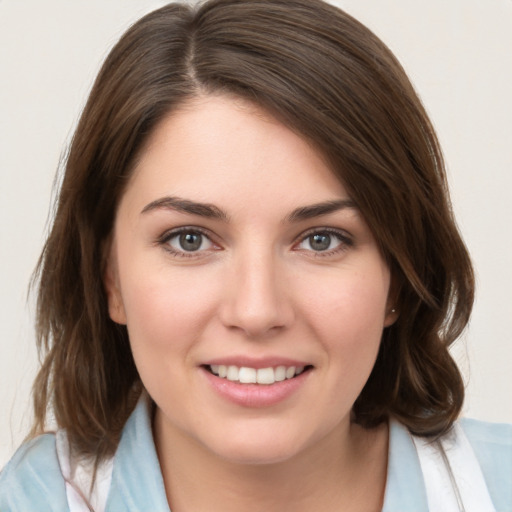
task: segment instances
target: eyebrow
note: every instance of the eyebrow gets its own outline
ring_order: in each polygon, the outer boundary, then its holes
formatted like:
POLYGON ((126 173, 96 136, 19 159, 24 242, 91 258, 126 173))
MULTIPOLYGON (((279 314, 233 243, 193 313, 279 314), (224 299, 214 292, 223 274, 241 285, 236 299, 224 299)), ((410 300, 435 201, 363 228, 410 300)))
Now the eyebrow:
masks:
POLYGON ((344 199, 338 200, 327 201, 298 208, 291 212, 286 219, 290 223, 302 221, 331 213, 348 208, 353 209, 357 208, 356 204, 350 199, 344 199))
MULTIPOLYGON (((141 214, 160 209, 168 209, 212 219, 221 220, 225 222, 229 222, 229 217, 226 212, 214 205, 207 203, 198 202, 176 197, 167 196, 153 201, 144 207, 141 214)), ((290 223, 298 222, 325 215, 341 210, 349 208, 353 209, 357 208, 355 203, 350 199, 342 199, 322 202, 297 208, 288 215, 285 220, 290 223)))
POLYGON ((190 214, 197 215, 202 217, 215 219, 219 220, 228 221, 228 215, 223 211, 217 207, 211 204, 192 201, 176 197, 164 197, 151 202, 145 206, 141 212, 141 214, 160 209, 168 209, 190 214))

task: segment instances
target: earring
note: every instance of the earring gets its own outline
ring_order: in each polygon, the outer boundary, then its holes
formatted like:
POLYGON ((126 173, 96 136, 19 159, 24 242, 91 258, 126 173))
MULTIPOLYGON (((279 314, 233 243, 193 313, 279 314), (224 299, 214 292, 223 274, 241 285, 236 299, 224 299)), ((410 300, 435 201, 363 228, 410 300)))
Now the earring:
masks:
POLYGON ((396 313, 396 309, 394 307, 391 311, 391 313, 394 313, 392 314, 396 313))

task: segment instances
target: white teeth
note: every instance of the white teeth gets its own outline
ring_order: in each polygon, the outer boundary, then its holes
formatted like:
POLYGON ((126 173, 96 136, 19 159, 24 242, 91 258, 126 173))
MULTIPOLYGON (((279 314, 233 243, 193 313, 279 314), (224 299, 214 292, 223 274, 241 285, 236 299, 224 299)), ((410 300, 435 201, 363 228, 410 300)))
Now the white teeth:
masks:
POLYGON ((220 377, 228 380, 245 384, 255 383, 265 385, 269 385, 289 379, 301 374, 304 370, 303 366, 298 367, 292 366, 288 367, 280 366, 274 368, 270 367, 257 369, 249 367, 239 367, 232 365, 211 365, 210 368, 212 373, 220 377))
POLYGON ((257 375, 256 379, 258 384, 273 384, 275 381, 274 371, 273 368, 263 368, 257 370, 257 375))
POLYGON ((256 369, 252 368, 245 367, 241 367, 239 371, 239 379, 240 383, 256 383, 257 372, 256 369))
POLYGON ((288 367, 286 370, 286 378, 289 379, 290 379, 295 376, 295 371, 296 369, 293 365, 292 367, 288 367))
POLYGON ((239 379, 239 368, 235 366, 228 366, 227 371, 227 379, 231 381, 238 381, 239 379))
POLYGON ((284 381, 286 377, 286 367, 284 366, 278 366, 274 371, 275 376, 275 380, 279 382, 280 381, 284 381))

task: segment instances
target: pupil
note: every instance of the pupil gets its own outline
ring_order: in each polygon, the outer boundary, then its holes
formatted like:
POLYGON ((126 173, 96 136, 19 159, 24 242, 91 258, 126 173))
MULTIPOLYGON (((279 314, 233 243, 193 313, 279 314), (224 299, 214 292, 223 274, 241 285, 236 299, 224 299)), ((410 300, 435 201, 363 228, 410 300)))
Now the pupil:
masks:
POLYGON ((195 233, 185 233, 180 235, 180 244, 183 249, 187 251, 196 251, 200 248, 202 241, 202 235, 195 233))
POLYGON ((331 239, 330 235, 324 234, 316 234, 312 236, 310 240, 311 246, 314 250, 319 251, 328 249, 330 245, 331 239))

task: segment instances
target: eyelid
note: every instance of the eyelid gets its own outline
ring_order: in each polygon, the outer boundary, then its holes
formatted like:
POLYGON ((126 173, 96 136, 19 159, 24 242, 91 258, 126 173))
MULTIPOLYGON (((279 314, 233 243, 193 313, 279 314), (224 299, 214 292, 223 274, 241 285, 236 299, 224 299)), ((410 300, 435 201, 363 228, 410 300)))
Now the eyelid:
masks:
POLYGON ((187 258, 199 257, 213 250, 218 250, 222 247, 213 239, 215 238, 209 230, 198 226, 188 225, 174 228, 167 230, 156 239, 156 244, 161 246, 172 255, 187 258), (214 247, 207 249, 195 251, 185 251, 177 250, 168 243, 171 239, 178 236, 183 233, 196 233, 200 234, 208 239, 214 247))
POLYGON ((315 227, 307 230, 299 235, 293 245, 293 248, 298 251, 302 250, 306 252, 314 253, 315 257, 320 257, 327 256, 341 252, 354 245, 353 237, 346 231, 342 229, 330 227, 315 227), (317 251, 295 248, 300 244, 306 240, 309 237, 316 234, 327 234, 335 236, 340 242, 339 246, 333 249, 322 251, 317 251))
MULTIPOLYGON (((209 230, 195 225, 188 225, 186 226, 181 226, 167 230, 156 239, 156 244, 163 246, 164 250, 175 256, 184 257, 196 258, 212 251, 221 250, 222 246, 215 240, 216 236, 209 230), (183 251, 174 249, 168 242, 173 238, 187 232, 193 232, 198 233, 206 237, 214 247, 207 249, 195 251, 183 251)), ((303 232, 297 237, 293 243, 292 249, 298 251, 313 253, 315 257, 319 257, 328 256, 339 253, 353 246, 354 242, 352 235, 343 229, 324 226, 311 228, 303 232), (336 248, 323 251, 318 251, 303 249, 298 249, 298 245, 314 234, 328 234, 337 238, 341 242, 336 248)))

